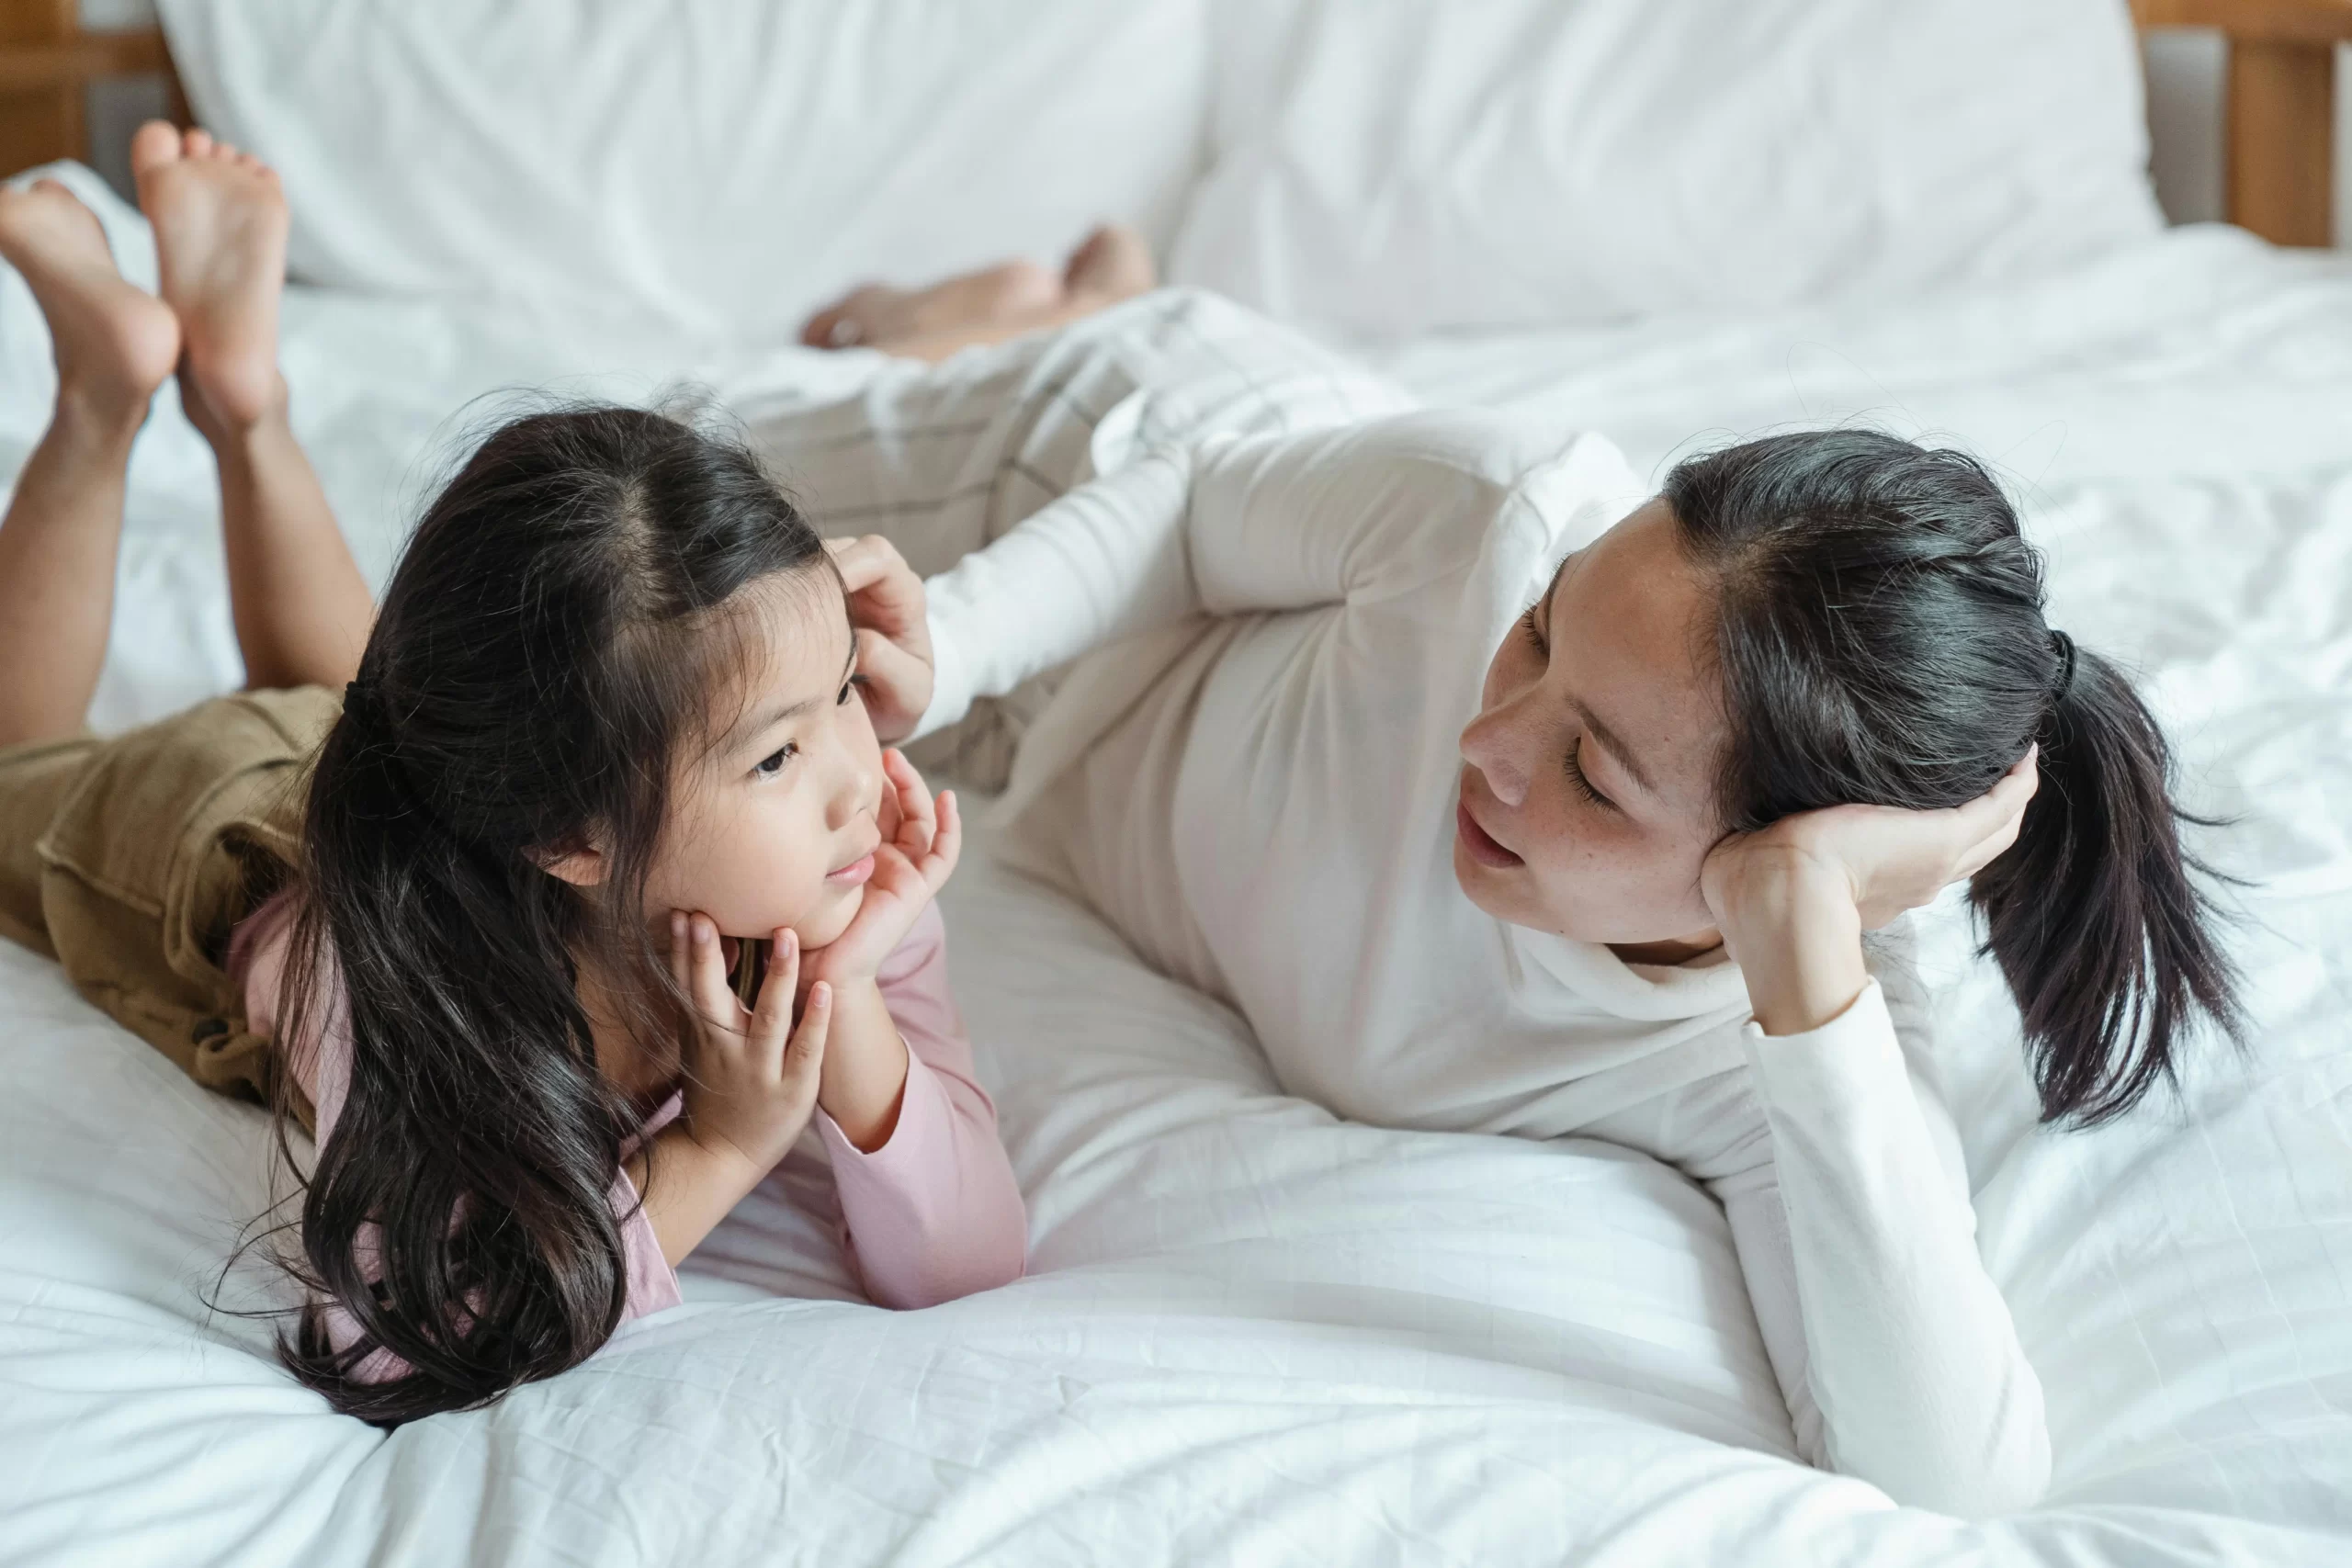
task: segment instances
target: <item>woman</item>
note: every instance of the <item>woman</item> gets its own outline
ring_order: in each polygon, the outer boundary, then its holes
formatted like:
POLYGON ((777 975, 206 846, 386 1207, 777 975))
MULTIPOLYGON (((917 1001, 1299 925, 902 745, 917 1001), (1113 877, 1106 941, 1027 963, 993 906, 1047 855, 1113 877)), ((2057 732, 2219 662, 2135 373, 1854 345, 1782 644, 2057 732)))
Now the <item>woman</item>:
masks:
POLYGON ((2179 841, 2163 737, 2115 667, 2046 626, 2038 564, 1996 483, 1968 458, 1861 431, 1783 435, 1685 462, 1648 502, 1610 446, 1482 414, 1397 413, 1398 395, 1215 299, 1161 293, 1119 304, 1072 328, 928 370, 890 364, 853 403, 779 413, 760 433, 829 524, 882 528, 853 574, 883 730, 939 728, 1092 647, 1029 712, 1012 780, 1012 852, 1101 911, 1151 963, 1229 1001, 1249 1020, 1284 1086, 1357 1119, 1425 1128, 1618 1140, 1677 1165, 1723 1202, 1802 1453, 1917 1506, 1983 1515, 2030 1505, 2048 1483, 2049 1446, 2038 1382, 1980 1258, 1956 1131, 1931 1086, 1928 1020, 1890 922, 1965 878, 2021 1011, 2047 1117, 2091 1122, 2123 1111, 2164 1077, 2197 1016, 2233 1021, 2233 982, 2179 841), (933 570, 928 610, 892 548, 933 570))

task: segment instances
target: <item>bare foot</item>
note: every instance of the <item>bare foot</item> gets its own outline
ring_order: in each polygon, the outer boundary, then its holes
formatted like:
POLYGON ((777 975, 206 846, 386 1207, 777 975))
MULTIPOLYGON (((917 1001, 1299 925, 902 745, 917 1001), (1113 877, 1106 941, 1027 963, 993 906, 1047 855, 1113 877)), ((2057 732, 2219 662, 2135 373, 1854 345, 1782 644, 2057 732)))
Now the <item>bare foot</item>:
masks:
POLYGON ((1148 245, 1137 232, 1123 226, 1106 225, 1095 229, 1071 254, 1065 267, 1064 287, 1068 301, 1097 309, 1147 293, 1159 285, 1156 269, 1148 245))
POLYGON ((813 347, 888 346, 899 342, 977 328, 1017 325, 1051 310, 1062 302, 1063 281, 1046 268, 1029 261, 1014 261, 957 276, 924 289, 904 290, 876 286, 863 287, 811 318, 803 329, 802 343, 813 347))
POLYGON ((149 400, 178 359, 181 333, 168 307, 120 277, 97 217, 57 182, 42 179, 28 188, 0 187, 0 254, 25 277, 48 323, 60 379, 60 407, 83 403, 92 412, 135 425, 144 418, 149 400))
POLYGON ((284 384, 277 364, 277 311, 284 279, 288 214, 277 177, 266 164, 198 130, 182 133, 163 121, 149 121, 133 138, 131 161, 141 209, 153 225, 158 249, 162 299, 178 317, 185 341, 183 384, 192 417, 237 430, 249 426, 283 404, 284 384))

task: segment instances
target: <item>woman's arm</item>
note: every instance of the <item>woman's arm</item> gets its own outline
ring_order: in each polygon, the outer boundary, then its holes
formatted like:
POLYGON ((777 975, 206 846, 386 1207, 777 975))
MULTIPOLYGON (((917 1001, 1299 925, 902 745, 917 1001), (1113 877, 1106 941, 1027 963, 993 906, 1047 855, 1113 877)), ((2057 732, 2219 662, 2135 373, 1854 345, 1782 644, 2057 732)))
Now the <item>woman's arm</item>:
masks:
POLYGON ((1278 612, 1385 595, 1474 563, 1510 507, 1529 508, 1532 525, 1560 533, 1604 526, 1636 499, 1639 487, 1615 447, 1597 435, 1564 439, 1557 430, 1490 413, 1429 411, 1333 428, 1272 436, 1212 436, 1190 447, 1159 447, 1058 499, 927 584, 936 690, 918 734, 960 719, 977 696, 999 695, 1096 646, 1152 631, 1190 615, 1278 612))
POLYGON ((1742 1267, 1806 1460, 1875 1483, 1899 1503, 1972 1517, 2030 1507, 2048 1485, 2050 1452, 2041 1392, 2004 1301, 1979 1258, 1966 1183, 1937 1154, 1954 1141, 1947 1112, 1908 1076, 1880 987, 1869 983, 1844 1013, 1818 1031, 1776 1037, 1752 1027, 1746 1051, 1773 1141, 1771 1179, 1723 1197, 1742 1267))
POLYGON ((1941 1105, 1909 1075, 1883 994, 1865 966, 1860 934, 1979 869, 2009 845, 2035 783, 2030 756, 1984 798, 1951 812, 1905 812, 1855 807, 1804 814, 1717 847, 1702 879, 1729 950, 1745 975, 1756 1014, 1745 1047, 1771 1133, 1776 1186, 1726 1205, 1742 1260, 1802 1436, 1818 1413, 1817 1461, 1874 1483, 1901 1503, 1974 1517, 2009 1511, 2033 1504, 2047 1485, 2050 1454, 2040 1385, 1977 1251, 1966 1179, 1938 1155, 1956 1143, 1941 1105), (1785 1325, 1792 1308, 1802 1326, 1802 1355, 1789 1353, 1785 1325))

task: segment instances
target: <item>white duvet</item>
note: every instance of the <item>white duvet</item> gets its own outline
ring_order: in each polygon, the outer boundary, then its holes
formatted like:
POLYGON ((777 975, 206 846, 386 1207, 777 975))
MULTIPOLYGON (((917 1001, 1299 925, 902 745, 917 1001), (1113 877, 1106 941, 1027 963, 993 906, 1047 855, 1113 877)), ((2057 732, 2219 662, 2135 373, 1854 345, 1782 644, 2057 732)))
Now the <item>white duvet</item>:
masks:
MULTIPOLYGON (((2190 795, 2239 821, 2205 842, 2249 887, 2239 943, 2257 1015, 2249 1055, 2201 1063, 2185 1100, 2095 1134, 2036 1133, 2023 1074, 2007 1047, 1951 1065, 1987 1257, 2047 1392, 2057 1473, 2041 1510, 1983 1526, 1895 1508, 1868 1486, 1797 1466, 1719 1213, 1663 1167, 1608 1147, 1377 1131, 1283 1097, 1233 1016, 1138 965, 1096 919, 971 857, 947 896, 952 966, 1034 1219, 1033 1277, 1007 1290, 909 1315, 857 1303, 831 1249, 821 1172, 793 1163, 696 1254, 684 1308, 631 1326, 588 1366, 480 1412, 381 1433, 329 1414, 268 1360, 268 1324, 223 1313, 288 1299, 264 1267, 219 1272, 238 1229, 267 1199, 262 1119, 202 1091, 72 996, 51 965, 0 943, 0 1563, 1261 1562, 2337 1562, 2352 1549, 2352 265, 2282 258, 2229 232, 2190 230, 2035 288, 1910 307, 1411 345, 1383 365, 1432 398, 1517 403, 1611 434, 1646 467, 1689 438, 1862 415, 1954 437, 2005 467, 2053 560, 2057 624, 2139 661, 2182 744, 2190 795)), ((313 293, 290 300, 286 329, 299 422, 368 569, 379 573, 467 400, 516 382, 636 397, 688 374, 729 395, 855 380, 860 357, 748 359, 713 348, 313 293)), ((139 455, 104 720, 126 723, 234 680, 202 446, 166 406, 139 455)), ((13 472, 47 400, 45 350, 18 283, 0 275, 0 472, 13 472)), ((1949 908, 1928 931, 1956 1039, 2014 1040, 2000 992, 1949 908)), ((134 266, 136 221, 111 211, 134 266)))

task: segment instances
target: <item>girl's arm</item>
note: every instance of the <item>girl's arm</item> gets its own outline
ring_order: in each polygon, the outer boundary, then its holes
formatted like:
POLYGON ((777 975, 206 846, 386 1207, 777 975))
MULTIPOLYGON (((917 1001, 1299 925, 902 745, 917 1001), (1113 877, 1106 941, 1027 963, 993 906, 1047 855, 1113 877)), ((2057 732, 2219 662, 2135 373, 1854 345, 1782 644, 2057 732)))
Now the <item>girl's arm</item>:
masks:
POLYGON ((961 822, 952 793, 933 798, 901 753, 885 751, 884 842, 858 913, 839 939, 809 954, 806 976, 831 986, 837 997, 817 1097, 820 1134, 828 1146, 843 1214, 845 1246, 873 1300, 894 1308, 929 1305, 1017 1279, 1025 1266, 1026 1214, 997 1134, 993 1107, 974 1080, 970 1050, 947 990, 943 925, 934 900, 960 856, 961 822))
POLYGON ((1853 807, 1806 814, 1718 846, 1702 882, 1756 1010, 1746 1053, 1772 1134, 1775 1182, 1724 1200, 1742 1262, 1809 1458, 1877 1484, 1901 1503, 1976 1517, 2030 1506, 2046 1488, 2051 1458, 2040 1385, 1978 1251, 1965 1177, 1938 1154, 1957 1144, 1943 1109, 1910 1077, 1883 991, 1864 966, 1860 934, 1980 868, 2011 842, 2033 783, 2030 756, 1985 798, 1952 812, 1907 812, 1853 807))
MULTIPOLYGON (((833 1010, 832 987, 813 985, 796 1025, 792 1011, 801 957, 794 932, 778 931, 754 1007, 746 1010, 729 986, 719 932, 707 916, 672 912, 671 960, 673 976, 698 1010, 697 1028, 685 1066, 682 1114, 625 1167, 665 1262, 673 1269, 787 1153, 814 1112, 833 1010)), ((650 1263, 632 1256, 632 1284, 650 1263)))
POLYGON ((879 1304, 902 1309, 927 1306, 1009 1282, 1024 1272, 1027 1237, 1025 1209, 999 1134, 992 1103, 975 1079, 971 1050, 948 987, 943 923, 935 907, 928 907, 877 976, 876 988, 908 1055, 901 1095, 886 1138, 867 1146, 831 1116, 819 1117, 842 1209, 844 1246, 869 1295, 879 1304))

